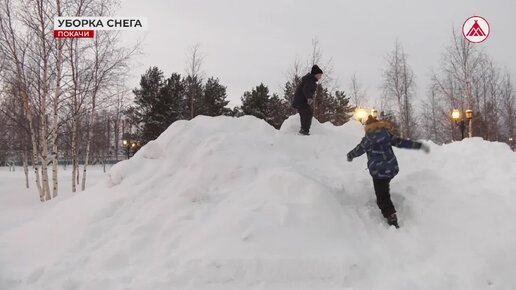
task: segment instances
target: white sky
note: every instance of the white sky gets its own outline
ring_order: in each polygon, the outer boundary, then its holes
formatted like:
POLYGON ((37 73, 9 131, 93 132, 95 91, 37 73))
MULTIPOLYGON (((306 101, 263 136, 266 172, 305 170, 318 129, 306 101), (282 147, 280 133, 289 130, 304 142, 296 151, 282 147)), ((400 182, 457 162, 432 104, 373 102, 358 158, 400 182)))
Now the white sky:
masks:
MULTIPOLYGON (((351 76, 355 73, 372 100, 381 94, 382 72, 385 66, 385 57, 394 46, 395 40, 399 39, 409 57, 409 63, 415 72, 419 98, 426 93, 432 69, 437 70, 445 46, 450 43, 453 26, 460 32, 462 24, 470 15, 481 15, 489 21, 492 33, 484 43, 479 44, 502 68, 506 68, 516 76, 516 0, 481 1, 477 0, 388 0, 366 1, 323 0, 317 1, 295 0, 264 0, 256 1, 234 0, 199 1, 155 0, 122 0, 119 16, 143 16, 148 18, 150 29, 145 33, 143 55, 138 57, 129 86, 138 87, 139 78, 149 66, 158 66, 168 75, 174 72, 184 73, 189 49, 196 43, 201 44, 201 52, 204 56, 203 70, 207 76, 216 76, 226 86, 231 105, 239 104, 241 95, 263 81, 272 92, 281 93, 286 80, 286 73, 296 59, 306 59, 310 53, 312 39, 318 38, 324 57, 333 59, 335 77, 339 79, 340 89, 348 90, 351 76)), ((124 39, 129 42, 144 36, 141 32, 124 32, 124 39)))

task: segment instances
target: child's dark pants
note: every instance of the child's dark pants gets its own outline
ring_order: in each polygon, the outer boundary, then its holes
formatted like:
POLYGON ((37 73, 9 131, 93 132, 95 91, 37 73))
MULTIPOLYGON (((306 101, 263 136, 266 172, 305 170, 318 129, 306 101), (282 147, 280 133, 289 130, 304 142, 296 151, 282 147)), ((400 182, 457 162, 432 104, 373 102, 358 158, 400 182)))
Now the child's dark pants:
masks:
POLYGON ((308 105, 305 105, 298 107, 297 110, 300 116, 301 124, 301 128, 304 132, 308 133, 310 130, 313 114, 312 108, 308 105))
POLYGON ((375 192, 377 199, 377 204, 381 211, 383 216, 387 218, 396 212, 395 208, 391 200, 390 193, 390 183, 391 179, 373 179, 374 186, 375 192))

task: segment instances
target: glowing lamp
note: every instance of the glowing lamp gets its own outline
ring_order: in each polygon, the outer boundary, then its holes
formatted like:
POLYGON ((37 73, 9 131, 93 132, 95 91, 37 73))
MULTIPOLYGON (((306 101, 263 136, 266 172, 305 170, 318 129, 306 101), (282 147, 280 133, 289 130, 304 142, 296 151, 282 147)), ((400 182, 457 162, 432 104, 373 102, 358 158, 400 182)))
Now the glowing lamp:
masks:
POLYGON ((376 119, 378 116, 378 111, 376 109, 372 109, 371 112, 371 116, 376 119))
POLYGON ((456 121, 458 121, 459 120, 461 115, 459 110, 455 109, 452 112, 452 119, 456 121))
POLYGON ((466 110, 465 113, 467 119, 469 120, 473 118, 473 111, 471 110, 466 110))
POLYGON ((360 108, 355 111, 355 115, 358 121, 363 122, 363 120, 367 118, 367 114, 368 115, 366 110, 362 109, 360 109, 360 108))

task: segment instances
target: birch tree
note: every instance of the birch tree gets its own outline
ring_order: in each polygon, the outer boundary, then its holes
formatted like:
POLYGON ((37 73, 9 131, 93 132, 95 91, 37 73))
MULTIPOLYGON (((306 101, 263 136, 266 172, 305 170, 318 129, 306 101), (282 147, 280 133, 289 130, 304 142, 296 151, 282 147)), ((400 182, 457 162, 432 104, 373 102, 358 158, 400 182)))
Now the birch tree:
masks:
MULTIPOLYGON (((470 109, 473 109, 474 103, 472 80, 475 72, 482 58, 476 46, 468 41, 454 29, 452 33, 452 43, 446 49, 446 51, 443 57, 443 70, 456 84, 456 98, 457 108, 463 111, 470 109)), ((470 129, 468 133, 469 137, 473 137, 473 120, 470 120, 469 125, 470 129)))
POLYGON ((202 86, 203 80, 202 65, 203 61, 203 57, 200 52, 200 44, 195 44, 191 49, 190 53, 188 57, 185 82, 186 82, 186 103, 188 110, 188 116, 183 116, 188 119, 193 119, 197 114, 197 110, 198 104, 202 95, 203 88, 202 86))
MULTIPOLYGON (((85 188, 87 167, 90 160, 91 141, 94 136, 93 129, 98 109, 106 110, 106 115, 110 114, 108 108, 114 104, 109 100, 114 97, 113 86, 119 87, 126 75, 129 58, 137 51, 137 46, 128 49, 123 47, 116 32, 97 33, 97 37, 93 40, 85 39, 55 39, 53 35, 53 18, 62 15, 89 16, 105 16, 111 14, 116 3, 108 0, 24 0, 20 1, 0 0, 0 63, 2 78, 0 85, 4 87, 11 85, 15 96, 19 98, 23 114, 22 119, 26 126, 30 142, 24 145, 24 156, 31 152, 35 181, 41 201, 46 201, 58 195, 58 160, 60 156, 60 146, 66 146, 65 155, 70 151, 73 167, 72 180, 72 190, 76 191, 76 186, 79 182, 79 157, 84 154, 85 162, 81 189, 85 188), (80 137, 84 141, 84 147, 77 143, 80 137), (66 140, 61 140, 59 136, 66 136, 66 140)), ((111 133, 107 130, 105 143, 109 146, 111 133)), ((100 121, 109 123, 110 117, 100 121)), ((25 165, 28 158, 23 157, 25 165)), ((100 134, 105 134, 101 129, 100 134)))
POLYGON ((362 85, 361 84, 358 80, 355 74, 354 74, 351 79, 350 83, 349 88, 350 95, 349 96, 352 102, 355 106, 356 107, 365 107, 367 100, 365 91, 362 89, 362 85))
MULTIPOLYGON (((64 41, 59 37, 54 43, 55 56, 56 60, 55 69, 56 73, 55 78, 55 83, 53 105, 53 121, 51 130, 52 140, 52 170, 53 188, 52 195, 54 199, 58 194, 58 139, 59 131, 58 133, 60 118, 59 114, 60 106, 60 99, 62 92, 61 85, 63 75, 63 59, 64 41)), ((56 0, 56 13, 58 17, 62 16, 62 8, 60 0, 56 0)))
POLYGON ((20 21, 16 19, 14 11, 20 8, 14 6, 11 0, 3 0, 0 10, 0 31, 1 35, 0 44, 0 48, 4 56, 15 83, 15 88, 21 98, 24 112, 28 123, 32 146, 32 159, 33 169, 35 176, 35 181, 39 196, 42 202, 48 199, 48 195, 47 186, 42 185, 42 177, 40 176, 38 152, 38 137, 36 133, 35 121, 36 109, 33 105, 32 93, 29 83, 30 83, 28 70, 29 66, 27 56, 30 44, 34 41, 33 36, 30 32, 21 33, 14 28, 20 26, 20 21))
POLYGON ((383 87, 385 99, 395 104, 397 117, 401 136, 407 138, 412 138, 414 135, 416 123, 414 117, 413 106, 412 104, 415 97, 415 87, 414 74, 407 61, 408 56, 404 51, 400 42, 396 41, 394 50, 389 55, 387 59, 387 67, 384 73, 384 83, 383 87))
POLYGON ((510 73, 504 72, 501 88, 501 112, 506 139, 507 140, 503 140, 508 142, 509 138, 516 139, 516 93, 514 85, 510 73))
POLYGON ((104 96, 109 95, 109 90, 112 86, 116 86, 126 75, 130 58, 138 52, 138 46, 128 49, 119 45, 119 33, 110 31, 101 31, 105 33, 98 33, 94 39, 94 43, 91 48, 93 56, 93 60, 90 73, 90 78, 92 84, 90 94, 89 123, 88 132, 81 188, 84 192, 86 185, 87 170, 90 160, 90 149, 93 136, 93 126, 95 119, 98 98, 104 96))

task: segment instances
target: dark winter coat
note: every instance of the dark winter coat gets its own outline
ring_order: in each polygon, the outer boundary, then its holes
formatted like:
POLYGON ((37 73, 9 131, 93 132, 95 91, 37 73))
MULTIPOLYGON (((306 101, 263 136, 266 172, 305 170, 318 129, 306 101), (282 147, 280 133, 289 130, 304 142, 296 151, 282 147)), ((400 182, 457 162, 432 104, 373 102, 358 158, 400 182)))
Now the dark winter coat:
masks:
POLYGON ((365 153, 367 154, 368 160, 367 166, 372 177, 376 179, 391 179, 397 175, 399 171, 397 160, 392 148, 394 146, 401 148, 416 149, 420 149, 422 145, 421 143, 397 137, 392 134, 389 129, 391 128, 390 124, 385 122, 379 121, 365 126, 366 133, 360 144, 348 153, 348 158, 351 160, 365 153))
POLYGON ((300 83, 296 89, 292 106, 295 108, 304 107, 308 107, 307 99, 313 99, 317 86, 317 80, 313 74, 309 73, 302 78, 300 83))

